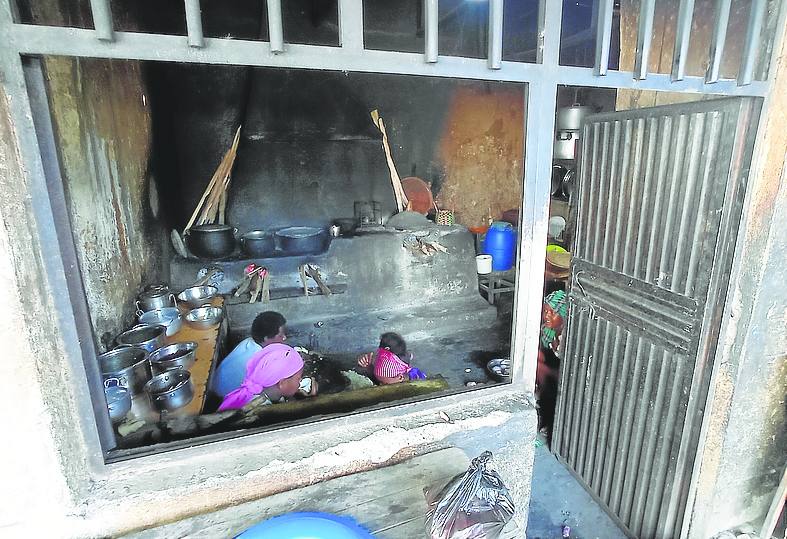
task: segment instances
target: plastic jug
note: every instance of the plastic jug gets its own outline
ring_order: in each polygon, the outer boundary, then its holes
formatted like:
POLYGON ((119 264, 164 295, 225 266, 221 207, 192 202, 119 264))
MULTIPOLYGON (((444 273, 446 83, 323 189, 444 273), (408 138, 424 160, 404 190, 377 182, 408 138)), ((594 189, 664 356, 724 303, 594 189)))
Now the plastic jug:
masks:
POLYGON ((501 221, 495 221, 490 227, 486 234, 482 251, 492 256, 492 271, 505 271, 510 270, 513 265, 516 251, 516 232, 510 223, 501 221))

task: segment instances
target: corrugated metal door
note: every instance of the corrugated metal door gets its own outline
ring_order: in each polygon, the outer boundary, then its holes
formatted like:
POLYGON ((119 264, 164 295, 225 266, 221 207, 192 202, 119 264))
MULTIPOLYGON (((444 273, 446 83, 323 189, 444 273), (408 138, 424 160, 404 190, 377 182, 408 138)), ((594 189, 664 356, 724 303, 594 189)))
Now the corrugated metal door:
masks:
POLYGON ((632 537, 680 537, 684 512, 690 500, 692 474, 718 328, 753 143, 759 102, 746 98, 727 98, 593 116, 584 124, 578 178, 577 232, 570 288, 570 310, 565 333, 557 415, 553 436, 553 450, 632 537))

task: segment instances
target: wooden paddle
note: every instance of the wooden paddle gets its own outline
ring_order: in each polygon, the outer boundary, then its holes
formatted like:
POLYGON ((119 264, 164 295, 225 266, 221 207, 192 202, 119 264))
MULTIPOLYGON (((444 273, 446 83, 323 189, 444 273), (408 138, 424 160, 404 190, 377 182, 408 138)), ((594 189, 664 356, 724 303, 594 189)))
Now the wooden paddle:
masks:
POLYGON ((389 144, 387 134, 383 120, 379 115, 378 111, 375 108, 370 114, 374 124, 380 131, 382 135, 382 145, 385 153, 397 206, 397 211, 404 211, 408 206, 408 199, 402 186, 401 180, 395 166, 389 144))

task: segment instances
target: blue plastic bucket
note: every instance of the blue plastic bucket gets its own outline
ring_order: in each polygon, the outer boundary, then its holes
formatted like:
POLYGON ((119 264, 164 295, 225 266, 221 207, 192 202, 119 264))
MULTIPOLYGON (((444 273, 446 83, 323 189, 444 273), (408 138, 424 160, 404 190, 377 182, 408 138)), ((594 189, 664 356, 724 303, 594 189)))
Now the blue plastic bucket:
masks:
POLYGON ((506 222, 498 221, 492 224, 486 234, 483 247, 483 254, 488 254, 492 256, 492 267, 493 271, 506 271, 512 268, 514 262, 516 250, 516 232, 511 224, 506 222))

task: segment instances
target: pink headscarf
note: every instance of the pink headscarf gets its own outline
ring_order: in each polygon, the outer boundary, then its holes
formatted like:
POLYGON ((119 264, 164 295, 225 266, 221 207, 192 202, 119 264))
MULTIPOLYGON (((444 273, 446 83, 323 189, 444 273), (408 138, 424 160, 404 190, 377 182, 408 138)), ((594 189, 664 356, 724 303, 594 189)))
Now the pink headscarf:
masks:
POLYGON ((283 379, 290 377, 299 372, 303 368, 304 363, 299 353, 290 346, 279 343, 274 343, 264 347, 249 360, 243 382, 239 388, 227 394, 218 410, 222 411, 242 408, 265 389, 274 386, 283 379))

